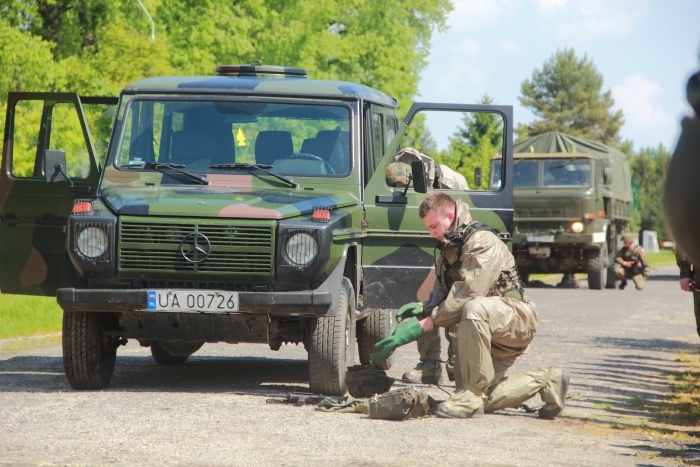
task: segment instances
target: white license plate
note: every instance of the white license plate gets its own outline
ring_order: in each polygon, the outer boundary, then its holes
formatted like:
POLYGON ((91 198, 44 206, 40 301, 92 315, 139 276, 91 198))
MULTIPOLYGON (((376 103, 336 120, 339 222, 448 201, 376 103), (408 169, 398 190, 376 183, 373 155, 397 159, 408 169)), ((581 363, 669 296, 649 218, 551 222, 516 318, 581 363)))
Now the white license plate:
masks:
POLYGON ((550 257, 551 253, 551 248, 547 246, 539 246, 537 247, 530 247, 529 246, 528 251, 530 255, 536 258, 546 258, 550 257))
POLYGON ((237 292, 193 290, 149 290, 147 293, 147 304, 148 310, 153 311, 192 312, 224 313, 235 312, 239 310, 239 298, 237 292))
POLYGON ((527 242, 538 242, 553 243, 554 241, 554 236, 552 235, 541 235, 539 236, 527 236, 526 239, 527 242))

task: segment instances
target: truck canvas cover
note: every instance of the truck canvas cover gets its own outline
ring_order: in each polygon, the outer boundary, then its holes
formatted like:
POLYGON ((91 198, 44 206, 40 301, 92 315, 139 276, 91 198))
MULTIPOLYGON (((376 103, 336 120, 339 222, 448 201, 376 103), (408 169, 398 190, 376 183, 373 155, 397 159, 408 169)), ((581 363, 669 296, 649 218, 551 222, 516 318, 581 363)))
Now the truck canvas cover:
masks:
MULTIPOLYGON (((521 142, 514 144, 514 159, 530 157, 550 157, 555 153, 563 154, 570 153, 573 157, 577 154, 587 154, 600 160, 611 172, 614 178, 622 180, 630 179, 629 169, 626 163, 627 157, 624 153, 614 148, 598 142, 574 136, 561 132, 549 132, 531 137, 521 142)), ((632 202, 632 197, 631 187, 626 184, 613 185, 613 197, 622 200, 632 202)))

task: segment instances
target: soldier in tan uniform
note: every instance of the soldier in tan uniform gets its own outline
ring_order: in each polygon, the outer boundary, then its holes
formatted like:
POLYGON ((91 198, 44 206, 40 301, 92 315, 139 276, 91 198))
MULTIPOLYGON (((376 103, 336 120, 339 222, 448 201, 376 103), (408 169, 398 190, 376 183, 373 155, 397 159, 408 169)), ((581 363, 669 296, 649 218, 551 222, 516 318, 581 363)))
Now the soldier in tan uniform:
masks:
POLYGON ((639 245, 635 245, 636 236, 631 233, 625 233, 622 237, 624 245, 617 254, 614 260, 618 265, 615 269, 615 273, 616 279, 621 281, 618 289, 623 290, 627 285, 627 279, 631 279, 634 283, 637 290, 643 290, 646 284, 646 279, 648 276, 648 264, 644 249, 639 245))
POLYGON ((514 407, 539 393, 545 404, 539 411, 540 418, 552 419, 563 410, 569 383, 569 371, 553 368, 544 368, 508 376, 504 376, 515 360, 527 350, 537 330, 537 313, 534 303, 523 294, 524 289, 517 272, 513 256, 506 246, 488 226, 472 221, 468 206, 444 193, 433 193, 421 204, 419 213, 431 235, 438 240, 441 254, 436 264, 437 282, 427 302, 410 304, 400 308, 397 318, 401 322, 392 335, 376 344, 377 351, 371 357, 371 361, 380 361, 389 357, 396 347, 418 340, 436 327, 454 328, 456 353, 454 372, 456 391, 436 408, 435 415, 448 418, 468 418, 505 408, 514 407))

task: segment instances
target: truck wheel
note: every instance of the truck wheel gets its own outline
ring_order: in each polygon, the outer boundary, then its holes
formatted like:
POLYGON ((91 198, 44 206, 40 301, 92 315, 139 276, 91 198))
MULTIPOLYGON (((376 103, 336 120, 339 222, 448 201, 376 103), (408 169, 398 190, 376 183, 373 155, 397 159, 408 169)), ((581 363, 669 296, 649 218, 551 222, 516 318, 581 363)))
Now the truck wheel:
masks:
MULTIPOLYGON (((374 345, 379 341, 392 334, 392 310, 380 309, 374 309, 363 319, 357 323, 357 340, 359 351, 359 357, 361 365, 368 365, 370 356, 374 351, 374 345)), ((386 360, 378 362, 374 362, 374 366, 381 369, 386 370, 390 369, 392 365, 392 356, 386 360)))
POLYGON ((335 396, 343 396, 347 390, 345 378, 348 365, 353 365, 355 346, 355 311, 352 306, 354 294, 350 281, 344 277, 341 283, 337 313, 333 316, 319 317, 311 321, 311 336, 308 350, 309 380, 310 388, 313 393, 335 396))
POLYGON ((528 267, 519 267, 518 270, 519 276, 524 285, 526 286, 530 283, 529 282, 530 271, 528 267))
POLYGON ((598 250, 587 250, 587 263, 588 283, 590 289, 600 290, 605 287, 607 279, 607 270, 604 264, 605 258, 607 254, 606 249, 607 249, 604 243, 598 250))
POLYGON ((116 358, 116 351, 119 344, 118 339, 105 336, 104 332, 107 328, 106 321, 111 317, 104 313, 94 313, 64 312, 63 321, 62 341, 64 370, 69 383, 74 389, 83 390, 101 389, 107 386, 112 377, 116 358))
POLYGON ((168 344, 162 344, 157 341, 153 341, 150 346, 152 356, 155 362, 160 365, 181 365, 185 363, 189 357, 201 347, 203 343, 168 344))

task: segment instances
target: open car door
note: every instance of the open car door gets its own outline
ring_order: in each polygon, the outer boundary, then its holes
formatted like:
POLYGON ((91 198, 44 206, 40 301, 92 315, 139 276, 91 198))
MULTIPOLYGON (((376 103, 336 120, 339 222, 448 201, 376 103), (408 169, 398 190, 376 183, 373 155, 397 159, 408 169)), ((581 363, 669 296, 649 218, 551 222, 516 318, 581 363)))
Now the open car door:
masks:
POLYGON ((467 204, 474 219, 488 224, 507 241, 511 236, 513 213, 512 166, 512 106, 414 103, 374 171, 364 193, 365 219, 367 236, 363 243, 362 261, 363 279, 363 305, 368 308, 397 308, 406 303, 427 299, 435 281, 434 266, 436 240, 431 237, 418 213, 418 208, 428 194, 435 191, 443 191, 467 204), (406 179, 407 164, 397 168, 397 155, 410 146, 432 161, 424 166, 435 168, 425 184, 428 193, 417 192, 414 188, 415 181, 406 179), (489 184, 492 158, 497 155, 503 158, 503 164, 499 167, 501 183, 495 187, 489 184), (440 173, 446 179, 451 183, 440 183, 440 173), (453 183, 463 175, 460 183, 453 183))
POLYGON ((54 295, 61 282, 66 244, 66 227, 75 199, 94 198, 101 173, 100 161, 106 150, 118 99, 109 97, 80 97, 74 93, 26 93, 10 92, 8 97, 0 182, 0 292, 13 294, 54 295))

